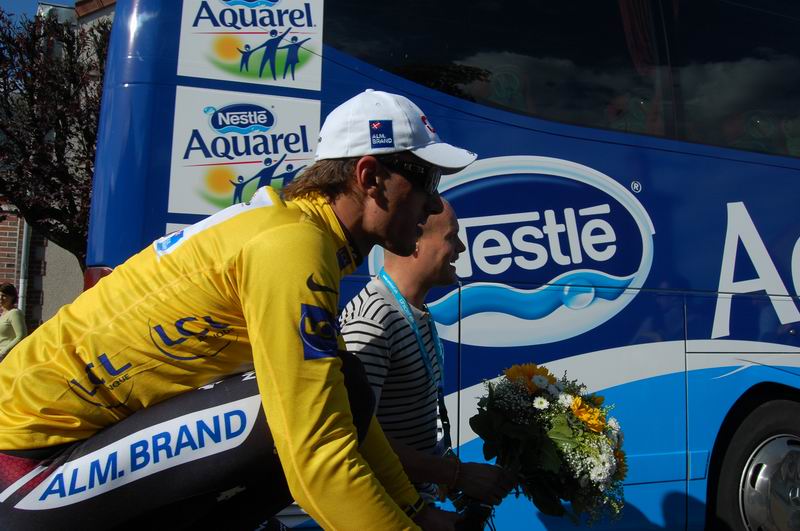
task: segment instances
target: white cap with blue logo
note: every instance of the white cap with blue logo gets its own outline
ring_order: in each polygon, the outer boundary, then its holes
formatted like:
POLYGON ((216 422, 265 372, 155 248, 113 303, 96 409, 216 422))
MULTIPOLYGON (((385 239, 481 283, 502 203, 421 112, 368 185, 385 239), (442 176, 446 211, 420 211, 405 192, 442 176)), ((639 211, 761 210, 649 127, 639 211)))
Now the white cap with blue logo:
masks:
POLYGON ((406 97, 385 92, 367 89, 334 109, 327 117, 321 129, 315 159, 319 160, 378 155, 409 151, 421 159, 442 169, 443 173, 451 173, 461 170, 476 160, 477 155, 470 151, 442 142, 422 110, 406 97))

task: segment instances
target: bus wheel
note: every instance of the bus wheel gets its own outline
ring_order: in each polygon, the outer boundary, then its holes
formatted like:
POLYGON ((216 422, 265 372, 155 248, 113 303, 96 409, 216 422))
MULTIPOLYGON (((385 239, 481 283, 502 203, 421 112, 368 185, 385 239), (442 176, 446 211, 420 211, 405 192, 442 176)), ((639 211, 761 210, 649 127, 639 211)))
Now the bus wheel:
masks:
POLYGON ((716 528, 737 531, 800 530, 800 403, 788 400, 774 400, 761 405, 748 415, 736 430, 725 452, 719 476, 715 506, 716 528))

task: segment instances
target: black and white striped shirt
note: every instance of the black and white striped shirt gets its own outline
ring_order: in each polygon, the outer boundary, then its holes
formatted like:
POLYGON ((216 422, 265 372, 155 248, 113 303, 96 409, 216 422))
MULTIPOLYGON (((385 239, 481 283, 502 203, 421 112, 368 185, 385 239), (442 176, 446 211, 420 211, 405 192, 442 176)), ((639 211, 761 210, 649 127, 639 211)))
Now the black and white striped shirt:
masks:
POLYGON ((429 313, 411 307, 423 339, 435 380, 431 380, 425 367, 413 329, 403 315, 395 298, 379 279, 373 279, 344 309, 340 318, 342 333, 348 349, 361 359, 376 397, 378 419, 386 435, 418 450, 432 453, 437 445, 437 383, 441 377, 441 370, 436 355, 430 327, 432 323, 429 313))

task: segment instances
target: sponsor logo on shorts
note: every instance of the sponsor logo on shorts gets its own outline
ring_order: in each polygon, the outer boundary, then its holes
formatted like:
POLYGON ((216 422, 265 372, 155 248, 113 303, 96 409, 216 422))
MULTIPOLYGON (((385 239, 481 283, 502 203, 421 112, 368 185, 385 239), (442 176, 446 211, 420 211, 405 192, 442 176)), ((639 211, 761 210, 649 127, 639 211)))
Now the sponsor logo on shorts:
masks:
POLYGON ((15 509, 30 510, 43 510, 66 506, 86 500, 140 479, 176 466, 214 455, 238 447, 247 439, 255 423, 261 401, 260 396, 256 395, 237 401, 192 413, 158 424, 132 434, 109 445, 61 465, 52 474, 15 505, 15 509))

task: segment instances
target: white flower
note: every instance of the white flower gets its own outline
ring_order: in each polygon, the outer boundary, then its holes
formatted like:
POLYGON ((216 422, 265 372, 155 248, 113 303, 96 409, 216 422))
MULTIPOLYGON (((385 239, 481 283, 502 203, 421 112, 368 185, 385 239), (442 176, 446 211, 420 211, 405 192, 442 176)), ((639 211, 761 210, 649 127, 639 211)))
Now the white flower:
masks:
POLYGON ((563 393, 565 394, 561 394, 558 398, 558 402, 562 407, 569 408, 571 407, 573 402, 574 402, 574 398, 571 394, 563 393))
POLYGON ((548 408, 550 404, 548 400, 543 397, 535 397, 533 403, 533 407, 540 410, 544 410, 548 408))
POLYGON ((561 393, 561 391, 554 385, 548 385, 547 388, 547 392, 552 396, 556 398, 558 398, 561 393))
POLYGON ((592 482, 597 483, 601 483, 605 482, 608 476, 606 471, 604 467, 600 466, 595 466, 590 469, 589 475, 592 482))
POLYGON ((615 434, 620 431, 620 425, 618 421, 615 417, 610 417, 607 422, 608 427, 612 430, 615 434))
POLYGON ((549 384, 549 380, 545 377, 541 375, 534 375, 532 379, 533 382, 537 387, 542 388, 546 388, 549 384))

